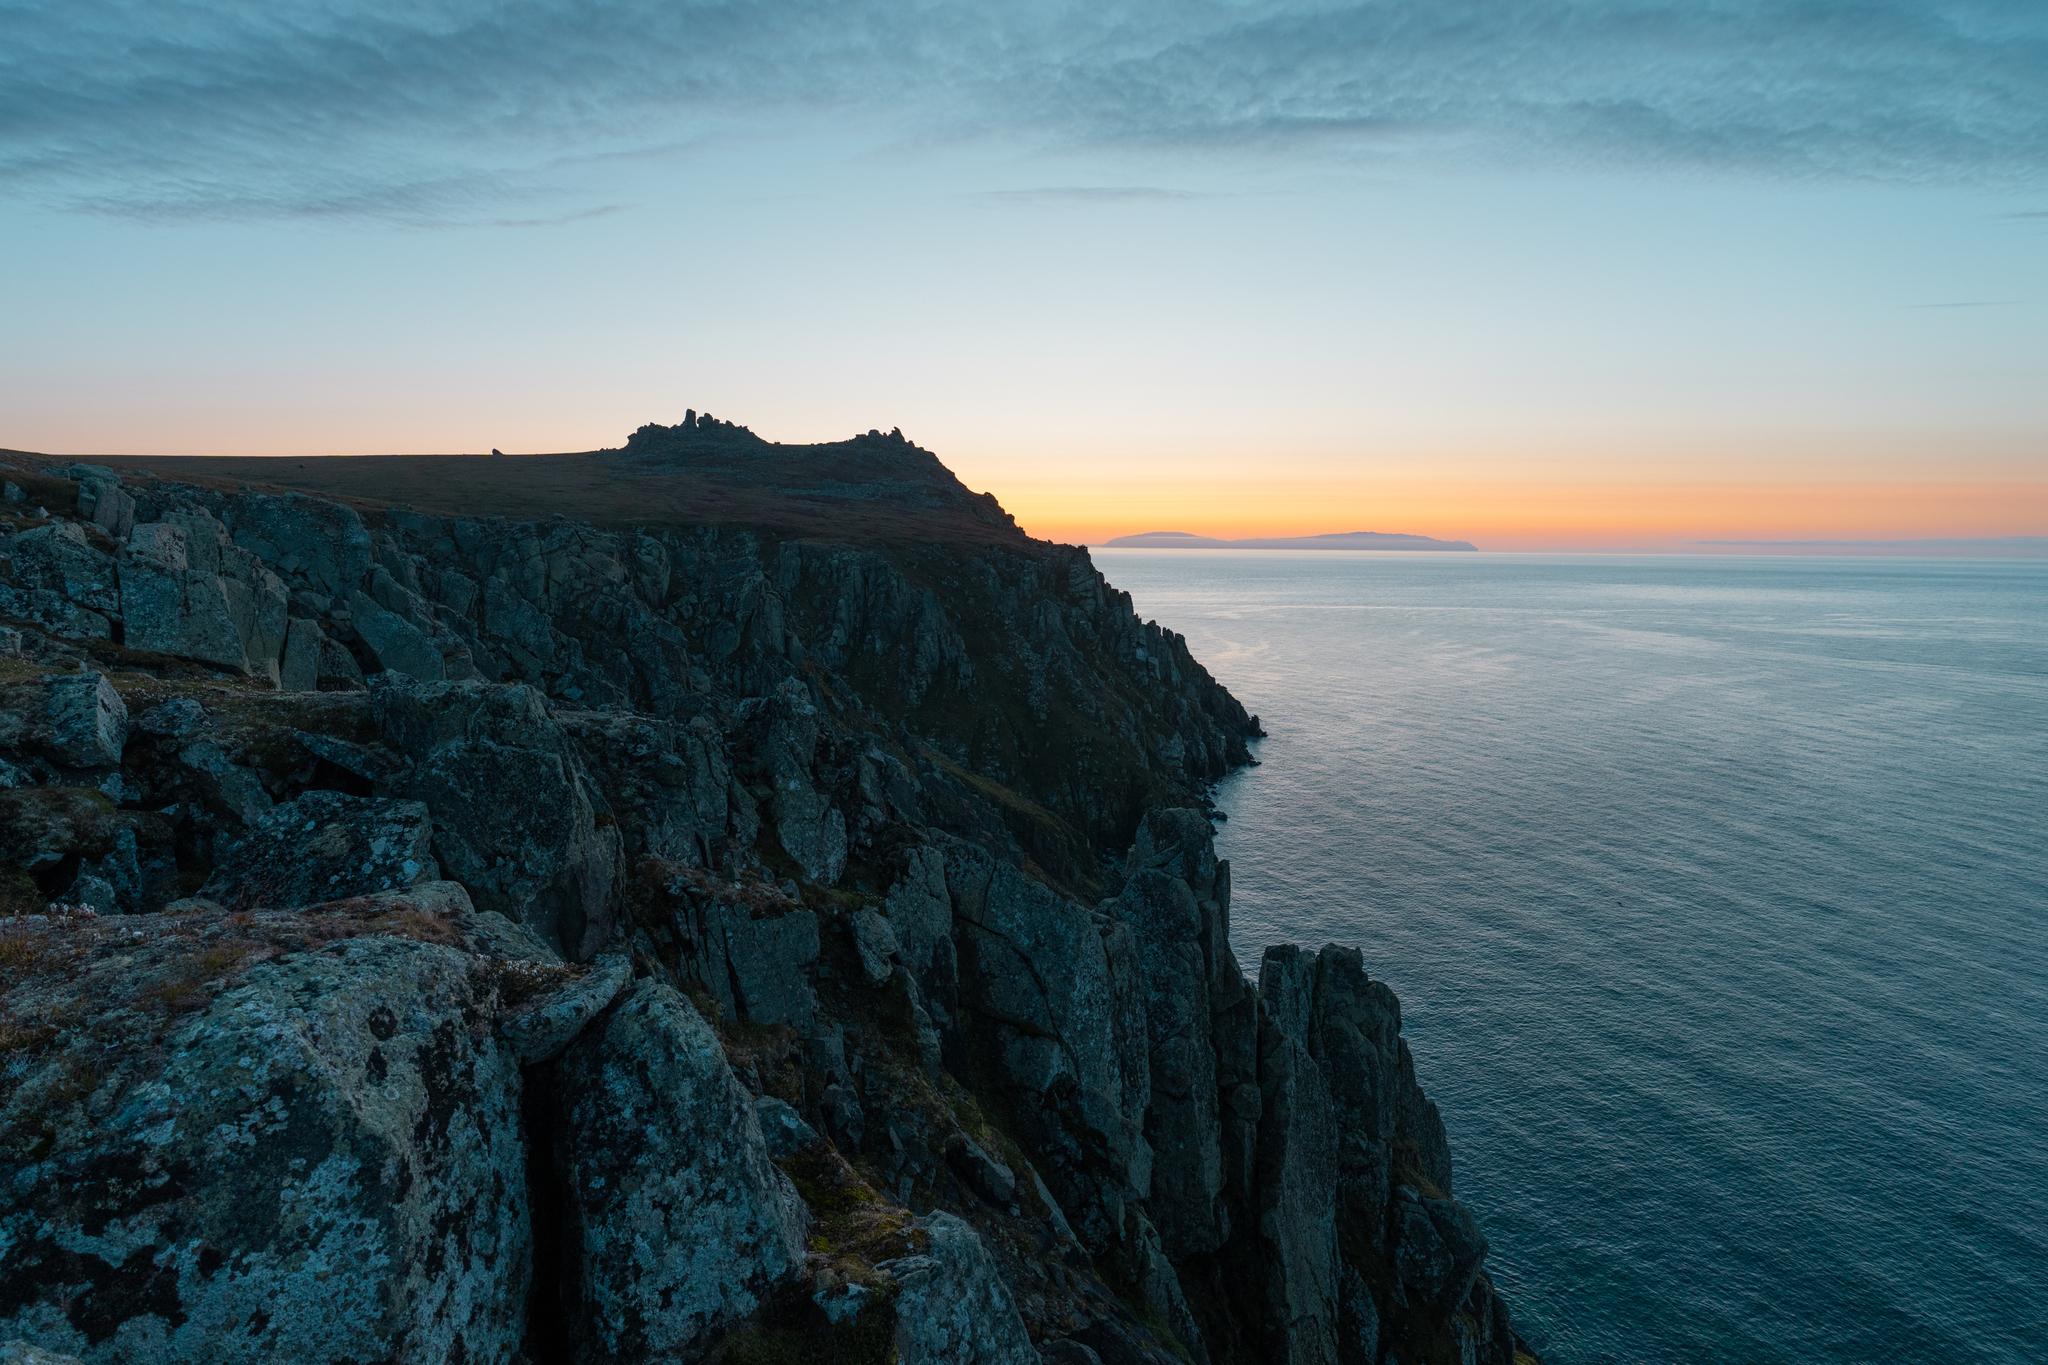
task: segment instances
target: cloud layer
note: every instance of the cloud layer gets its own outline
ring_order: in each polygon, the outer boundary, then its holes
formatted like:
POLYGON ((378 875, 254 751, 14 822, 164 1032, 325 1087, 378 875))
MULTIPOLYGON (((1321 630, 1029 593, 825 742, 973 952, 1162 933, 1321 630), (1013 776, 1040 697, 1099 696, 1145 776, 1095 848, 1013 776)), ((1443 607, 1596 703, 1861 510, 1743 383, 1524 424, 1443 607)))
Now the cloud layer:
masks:
MULTIPOLYGON (((1262 0, 978 3, 852 0, 271 0, 262 6, 200 0, 0 0, 0 191, 72 208, 147 216, 344 215, 431 221, 456 216, 530 220, 517 201, 563 197, 566 177, 602 162, 857 116, 907 137, 997 136, 1063 146, 1253 146, 1312 156, 1335 146, 1422 149, 1426 156, 1521 164, 1693 167, 1787 176, 2037 186, 2048 177, 2048 9, 2035 0, 1392 0, 1350 4, 1262 0)), ((586 183, 555 206, 572 213, 611 201, 586 183)))

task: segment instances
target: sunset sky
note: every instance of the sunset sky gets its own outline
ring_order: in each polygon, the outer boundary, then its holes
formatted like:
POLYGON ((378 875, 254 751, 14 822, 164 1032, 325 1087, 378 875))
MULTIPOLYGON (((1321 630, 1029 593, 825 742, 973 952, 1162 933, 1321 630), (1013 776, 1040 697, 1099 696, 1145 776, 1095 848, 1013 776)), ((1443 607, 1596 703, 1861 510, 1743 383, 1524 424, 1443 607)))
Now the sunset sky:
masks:
POLYGON ((1160 528, 1226 536, 1372 529, 1471 539, 1489 548, 1679 548, 1696 540, 2048 536, 2048 8, 2034 0, 1867 0, 1863 4, 1631 0, 954 4, 293 0, 263 5, 71 2, 0 7, 0 446, 60 453, 269 454, 591 449, 695 407, 789 442, 899 426, 1042 536, 1086 541, 1160 528))

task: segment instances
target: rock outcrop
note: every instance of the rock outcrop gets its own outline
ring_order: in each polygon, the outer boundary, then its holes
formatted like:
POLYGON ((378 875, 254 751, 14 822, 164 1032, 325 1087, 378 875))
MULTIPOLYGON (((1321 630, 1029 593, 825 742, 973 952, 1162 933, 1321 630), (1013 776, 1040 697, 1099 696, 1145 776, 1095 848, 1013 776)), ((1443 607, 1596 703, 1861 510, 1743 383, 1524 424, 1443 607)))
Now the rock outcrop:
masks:
POLYGON ((516 1061, 480 1022, 496 1009, 492 980, 461 947, 460 925, 392 905, 378 915, 139 916, 34 919, 9 925, 6 946, 35 972, 7 994, 8 1027, 55 1034, 42 1046, 11 1037, 14 1054, 33 1049, 36 1063, 11 1081, 4 1141, 11 1178, 0 1213, 0 1312, 5 1332, 88 1360, 501 1359, 519 1346, 532 1254, 516 1061))
MULTIPOLYGON (((911 505, 988 530, 959 542, 793 538, 771 525, 520 523, 73 466, 3 471, 23 498, 1 504, 0 848, 0 1339, 86 1361, 757 1361, 1513 1363, 1525 1348, 1486 1272, 1487 1238, 1454 1191, 1445 1124, 1418 1084, 1394 997, 1353 948, 1268 948, 1252 982, 1230 945, 1230 866, 1215 857, 1205 795, 1260 728, 1166 630, 1138 619, 1077 548, 1031 543, 915 446, 878 435, 853 442, 911 505)), ((694 421, 639 433, 618 459, 656 472, 714 450, 736 470, 790 463, 739 427, 694 421)))

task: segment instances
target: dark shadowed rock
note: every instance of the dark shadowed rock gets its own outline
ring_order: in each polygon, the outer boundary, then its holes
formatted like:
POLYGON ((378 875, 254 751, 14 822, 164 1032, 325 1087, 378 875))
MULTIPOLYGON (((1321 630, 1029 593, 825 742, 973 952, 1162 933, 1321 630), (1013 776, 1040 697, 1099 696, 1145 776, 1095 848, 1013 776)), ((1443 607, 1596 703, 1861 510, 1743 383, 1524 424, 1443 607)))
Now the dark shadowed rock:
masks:
POLYGON ((445 663, 440 650, 426 632, 361 592, 353 592, 348 598, 352 625, 380 668, 405 675, 417 681, 429 682, 442 680, 446 675, 445 663))
POLYGON ((345 504, 297 495, 273 496, 260 494, 238 499, 233 508, 233 543, 277 566, 281 571, 303 576, 332 598, 359 584, 370 565, 370 539, 357 514, 345 504))
POLYGON ((1377 1307, 1363 1278, 1354 1266, 1347 1262, 1340 1265, 1338 1336, 1338 1358, 1342 1365, 1375 1365, 1379 1358, 1379 1319, 1377 1307))
POLYGON ((1455 1266, 1454 1257, 1416 1191, 1406 1185, 1395 1189, 1393 1224, 1395 1232, 1394 1256, 1399 1282, 1408 1294, 1428 1300, 1440 1299, 1451 1282, 1455 1266))
POLYGON ((85 769, 118 766, 127 737, 129 719, 125 703, 105 675, 96 671, 69 675, 50 675, 0 686, 0 751, 38 753, 63 766, 85 769))
POLYGON ((895 1345, 902 1365, 1036 1365, 1039 1359, 997 1266, 971 1225, 954 1215, 935 1210, 912 1225, 929 1236, 928 1251, 877 1265, 897 1282, 895 1345))
POLYGON ((274 806, 253 821, 247 834, 218 865, 199 894, 232 909, 257 907, 287 908, 401 889, 439 876, 430 849, 434 831, 424 802, 357 797, 331 791, 310 791, 293 801, 274 806))
POLYGON ((572 1324, 580 1358, 622 1363, 695 1358, 707 1352, 717 1330, 753 1312, 776 1284, 803 1265, 805 1228, 801 1202, 767 1155, 750 1098, 732 1075, 716 1037, 684 997, 668 987, 646 980, 568 1050, 555 1067, 557 1169, 575 1213, 568 1282, 581 1286, 572 1324))
POLYGON ((962 1134, 955 1134, 946 1144, 947 1163, 978 1196, 993 1206, 1008 1207, 1016 1196, 1017 1179, 1011 1168, 991 1156, 985 1149, 962 1134))
POLYGON ((661 927, 675 936, 681 980, 701 982, 730 1016, 758 1024, 808 1026, 817 1000, 805 972, 821 951, 817 914, 783 898, 765 910, 741 901, 716 899, 701 893, 671 898, 669 923, 661 927))
POLYGON ((245 669, 249 659, 220 577, 220 549, 225 532, 210 518, 199 521, 149 523, 135 528, 119 567, 124 640, 131 648, 204 661, 235 669, 245 669), (201 538, 188 546, 188 533, 201 538), (195 561, 204 561, 208 568, 194 568, 195 561))
POLYGON ((57 636, 73 639, 106 639, 112 636, 111 619, 119 614, 119 591, 115 560, 94 546, 82 526, 63 521, 13 535, 8 548, 13 570, 11 582, 0 582, 0 612, 26 618, 57 636))
POLYGON ((908 852, 905 871, 890 887, 886 899, 886 914, 905 964, 921 981, 931 969, 942 944, 951 951, 952 908, 947 887, 944 857, 938 850, 920 847, 908 852))
POLYGON ((433 850, 446 874, 465 884, 481 909, 498 911, 527 924, 573 960, 587 960, 608 938, 618 910, 619 839, 602 798, 588 783, 580 760, 539 693, 530 688, 476 683, 419 683, 383 674, 373 692, 377 724, 386 744, 413 764, 399 792, 430 807, 436 830, 433 850))
POLYGON ((1102 931, 1087 910, 962 840, 944 842, 947 883, 952 894, 962 1003, 976 1012, 992 1042, 998 1082, 1011 1096, 1023 1134, 1038 1153, 1042 1171, 1063 1206, 1077 1210, 1076 1227, 1085 1243, 1103 1249, 1120 1237, 1125 1201, 1141 1192, 1153 1175, 1153 1152, 1139 1126, 1143 1119, 1123 1107, 1127 1092, 1144 1084, 1126 1072, 1133 1063, 1144 1065, 1142 1050, 1120 1030, 1133 1022, 1117 1008, 1119 991, 1102 931))
POLYGON ((1269 1020, 1260 1030, 1262 1118, 1258 1131, 1259 1229, 1266 1265, 1268 1358, 1280 1365, 1337 1365, 1339 1263, 1337 1233, 1337 1136, 1327 1089, 1308 1049, 1269 1020))
POLYGON ((754 1102, 755 1116, 771 1159, 779 1160, 792 1156, 819 1141, 819 1136, 794 1108, 784 1101, 771 1096, 764 1096, 754 1102))
POLYGON ((91 904, 100 912, 156 910, 179 894, 171 821, 155 813, 121 810, 100 790, 80 787, 23 785, 0 791, 0 868, 42 877, 62 876, 67 865, 76 862, 67 888, 61 880, 53 888, 54 898, 72 904, 91 904))
POLYGON ((890 921, 871 908, 863 907, 850 916, 849 922, 858 960, 869 985, 880 987, 889 980, 901 951, 890 921))

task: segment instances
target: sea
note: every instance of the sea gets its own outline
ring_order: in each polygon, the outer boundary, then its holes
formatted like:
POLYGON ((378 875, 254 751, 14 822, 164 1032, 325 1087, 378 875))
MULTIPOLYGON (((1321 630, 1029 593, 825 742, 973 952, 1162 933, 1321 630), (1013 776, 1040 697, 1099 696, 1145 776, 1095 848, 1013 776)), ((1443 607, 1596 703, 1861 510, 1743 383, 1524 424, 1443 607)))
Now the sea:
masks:
POLYGON ((1096 563, 1264 720, 1258 763, 1219 784, 1219 850, 1233 864, 1233 948, 1252 974, 1266 943, 1352 943, 1403 1001, 1405 1032, 1451 1136, 1457 1191, 1488 1231, 1491 1270, 1523 1333, 1552 1365, 1660 1362, 2048 1362, 2048 562, 1928 559, 1101 550, 1096 563))

